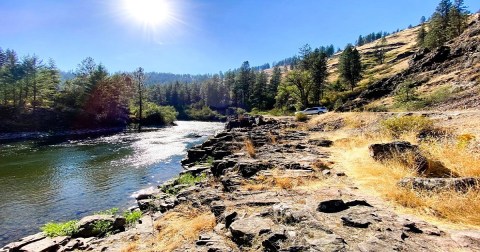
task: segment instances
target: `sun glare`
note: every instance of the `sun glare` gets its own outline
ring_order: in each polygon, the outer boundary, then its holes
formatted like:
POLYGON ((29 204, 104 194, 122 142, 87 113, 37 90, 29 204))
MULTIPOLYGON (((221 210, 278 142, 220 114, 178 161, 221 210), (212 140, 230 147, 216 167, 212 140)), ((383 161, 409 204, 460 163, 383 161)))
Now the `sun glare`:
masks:
POLYGON ((172 7, 168 1, 169 0, 123 0, 123 4, 127 14, 132 18, 138 22, 144 25, 155 27, 162 25, 169 21, 172 17, 172 7))

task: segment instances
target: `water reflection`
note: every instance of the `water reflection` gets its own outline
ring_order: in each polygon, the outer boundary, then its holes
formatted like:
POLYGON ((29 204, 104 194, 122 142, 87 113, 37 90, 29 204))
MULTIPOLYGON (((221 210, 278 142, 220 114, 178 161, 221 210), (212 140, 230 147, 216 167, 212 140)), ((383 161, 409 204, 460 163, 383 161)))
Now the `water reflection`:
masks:
POLYGON ((128 197, 135 191, 158 183, 174 176, 181 170, 179 162, 188 148, 205 140, 207 136, 222 129, 223 125, 219 123, 191 122, 178 122, 178 126, 140 133, 125 133, 89 140, 64 142, 51 145, 40 145, 31 141, 0 146, 0 246, 12 240, 37 231, 40 225, 49 221, 62 221, 82 217, 92 212, 115 207, 125 208, 134 203, 133 199, 128 197), (192 138, 191 134, 204 136, 200 138, 192 138))

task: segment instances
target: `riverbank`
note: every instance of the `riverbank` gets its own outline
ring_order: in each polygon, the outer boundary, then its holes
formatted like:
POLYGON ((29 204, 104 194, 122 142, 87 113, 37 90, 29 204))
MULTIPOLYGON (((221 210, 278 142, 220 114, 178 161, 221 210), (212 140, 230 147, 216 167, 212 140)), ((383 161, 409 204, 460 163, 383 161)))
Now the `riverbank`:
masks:
POLYGON ((3 250, 29 248, 46 248, 57 251, 82 250, 105 251, 314 251, 343 251, 347 250, 374 251, 408 250, 413 251, 431 251, 474 250, 480 248, 480 231, 473 226, 468 230, 456 230, 401 211, 377 195, 365 191, 357 185, 356 175, 339 160, 340 154, 348 151, 338 136, 328 140, 328 134, 317 136, 321 133, 332 133, 343 126, 344 121, 332 114, 319 117, 308 123, 298 123, 289 118, 229 122, 227 130, 214 136, 202 144, 191 148, 182 163, 185 169, 180 177, 169 181, 136 196, 138 208, 144 214, 135 225, 126 226, 122 217, 104 216, 89 217, 80 221, 79 229, 88 230, 101 221, 110 223, 112 235, 104 237, 92 237, 92 233, 74 234, 74 238, 68 237, 46 238, 40 234, 6 246, 3 250))

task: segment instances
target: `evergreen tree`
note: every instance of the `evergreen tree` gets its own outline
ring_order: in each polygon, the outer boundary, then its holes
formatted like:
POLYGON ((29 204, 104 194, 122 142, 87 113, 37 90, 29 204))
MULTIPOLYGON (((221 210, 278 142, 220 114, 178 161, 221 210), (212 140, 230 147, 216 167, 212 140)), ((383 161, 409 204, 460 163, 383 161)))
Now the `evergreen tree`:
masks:
POLYGON ((417 46, 422 47, 426 46, 425 45, 425 38, 427 33, 425 28, 425 24, 422 23, 422 24, 417 34, 417 46))
POLYGON ((266 109, 271 109, 274 107, 275 103, 275 97, 278 91, 278 88, 281 82, 282 74, 280 67, 279 68, 278 66, 273 68, 273 72, 268 85, 266 97, 266 109))
POLYGON ((356 48, 349 44, 348 44, 342 53, 340 57, 339 64, 339 68, 340 76, 347 81, 350 85, 352 91, 358 82, 361 78, 362 66, 361 67, 360 55, 356 48))

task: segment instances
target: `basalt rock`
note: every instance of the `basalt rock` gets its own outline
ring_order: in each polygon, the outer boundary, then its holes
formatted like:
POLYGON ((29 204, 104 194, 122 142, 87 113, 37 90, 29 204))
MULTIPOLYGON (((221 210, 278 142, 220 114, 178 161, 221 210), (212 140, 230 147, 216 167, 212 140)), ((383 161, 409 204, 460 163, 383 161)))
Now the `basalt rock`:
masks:
POLYGON ((115 217, 111 215, 93 215, 91 216, 87 216, 81 219, 77 224, 78 228, 78 232, 73 237, 83 237, 83 238, 95 236, 105 235, 105 233, 101 233, 101 231, 108 232, 116 232, 125 230, 126 220, 124 217, 119 216, 115 217), (97 230, 96 225, 100 223, 103 223, 109 227, 109 230, 97 230))
POLYGON ((371 157, 377 161, 383 161, 395 158, 399 158, 403 162, 407 163, 408 159, 410 159, 407 155, 413 155, 413 167, 411 167, 420 173, 425 172, 428 168, 428 162, 427 158, 422 155, 418 147, 408 142, 402 141, 398 141, 394 142, 382 144, 373 144, 369 146, 369 152, 371 157))
POLYGON ((248 218, 237 220, 232 223, 229 228, 231 232, 232 236, 232 240, 240 246, 251 246, 254 239, 259 236, 263 234, 271 232, 274 225, 273 221, 269 219, 256 217, 248 218))
POLYGON ((452 190, 460 192, 465 192, 471 189, 479 188, 478 187, 480 184, 480 178, 473 177, 459 178, 434 178, 412 177, 404 178, 399 181, 398 184, 401 187, 417 190, 433 191, 437 191, 452 190))

